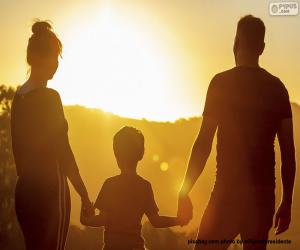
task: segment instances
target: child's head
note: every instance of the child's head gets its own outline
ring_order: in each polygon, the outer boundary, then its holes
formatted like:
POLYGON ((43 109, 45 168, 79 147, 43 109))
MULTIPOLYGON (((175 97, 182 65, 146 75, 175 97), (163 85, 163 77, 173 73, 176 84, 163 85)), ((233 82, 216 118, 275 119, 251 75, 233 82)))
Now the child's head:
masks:
POLYGON ((122 165, 129 166, 136 166, 137 162, 141 160, 143 158, 144 152, 144 137, 141 131, 140 131, 135 128, 126 126, 122 128, 114 135, 113 142, 113 147, 114 153, 118 163, 119 167, 124 166, 122 165))

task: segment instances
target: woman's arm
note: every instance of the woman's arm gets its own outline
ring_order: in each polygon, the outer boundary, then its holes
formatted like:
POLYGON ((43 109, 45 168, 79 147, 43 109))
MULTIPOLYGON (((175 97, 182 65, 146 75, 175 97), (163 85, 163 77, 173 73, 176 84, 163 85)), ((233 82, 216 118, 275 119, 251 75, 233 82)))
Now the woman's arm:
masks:
POLYGON ((81 176, 73 153, 70 145, 67 132, 63 132, 60 136, 58 144, 58 159, 61 167, 64 172, 65 175, 67 176, 74 188, 81 198, 82 203, 86 206, 90 206, 90 201, 86 187, 83 181, 81 176))
POLYGON ((51 119, 52 128, 54 141, 53 145, 56 152, 57 159, 60 167, 63 172, 68 178, 72 184, 77 193, 80 195, 82 203, 86 209, 92 210, 92 205, 89 198, 87 190, 83 181, 80 175, 79 169, 76 162, 75 158, 70 145, 68 135, 68 124, 65 118, 62 103, 58 92, 53 90, 53 102, 51 106, 51 111, 53 115, 48 115, 51 119))
POLYGON ((58 149, 59 149, 58 156, 59 154, 59 162, 65 174, 70 181, 74 188, 81 198, 81 201, 84 207, 89 211, 93 209, 91 201, 90 201, 88 193, 85 185, 80 174, 75 158, 70 145, 67 133, 65 133, 61 135, 58 149))
POLYGON ((92 204, 91 203, 88 194, 87 190, 83 181, 80 175, 79 171, 71 171, 67 176, 74 188, 81 198, 81 201, 85 208, 87 209, 91 209, 92 204))

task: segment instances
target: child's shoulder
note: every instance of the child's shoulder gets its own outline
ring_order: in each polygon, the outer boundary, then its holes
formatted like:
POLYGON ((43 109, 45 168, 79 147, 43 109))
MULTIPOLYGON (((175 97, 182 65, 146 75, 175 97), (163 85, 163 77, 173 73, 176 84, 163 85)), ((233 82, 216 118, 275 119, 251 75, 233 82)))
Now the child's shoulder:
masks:
POLYGON ((119 175, 114 175, 116 176, 107 177, 109 178, 105 179, 104 184, 107 184, 112 183, 118 180, 119 179, 119 175))
POLYGON ((143 177, 139 175, 137 175, 137 177, 141 183, 145 185, 146 186, 151 186, 151 185, 150 181, 149 181, 143 177))
POLYGON ((151 183, 140 175, 129 176, 125 176, 121 174, 119 175, 111 176, 105 180, 103 185, 107 186, 108 185, 118 185, 123 183, 127 183, 129 182, 133 185, 137 185, 140 187, 142 186, 147 187, 151 187, 151 183))

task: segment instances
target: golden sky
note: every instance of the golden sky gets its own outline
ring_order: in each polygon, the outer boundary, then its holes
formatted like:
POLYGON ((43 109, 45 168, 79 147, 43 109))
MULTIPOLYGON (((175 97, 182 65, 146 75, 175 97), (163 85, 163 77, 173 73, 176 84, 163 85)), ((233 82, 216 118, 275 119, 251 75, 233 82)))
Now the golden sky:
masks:
POLYGON ((47 19, 52 20, 54 28, 64 45, 64 51, 58 72, 48 85, 59 91, 64 104, 77 104, 98 108, 124 116, 154 120, 172 120, 201 114, 209 81, 216 73, 234 67, 232 48, 237 21, 244 15, 251 14, 262 18, 266 26, 266 48, 261 60, 261 66, 281 79, 289 91, 291 101, 300 103, 300 60, 300 16, 269 16, 269 1, 257 0, 230 0, 226 1, 202 0, 66 0, 39 1, 35 0, 0 0, 0 28, 1 34, 0 59, 0 84, 21 84, 26 81, 28 68, 25 62, 27 41, 31 33, 30 27, 34 18, 47 19))

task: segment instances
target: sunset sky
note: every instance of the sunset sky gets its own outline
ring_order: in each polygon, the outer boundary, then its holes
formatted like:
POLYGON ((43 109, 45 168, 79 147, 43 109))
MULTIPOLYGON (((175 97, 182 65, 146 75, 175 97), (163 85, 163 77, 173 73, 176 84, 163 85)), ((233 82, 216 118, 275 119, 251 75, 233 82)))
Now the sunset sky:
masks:
POLYGON ((152 120, 172 120, 201 114, 209 81, 216 73, 234 67, 232 48, 237 22, 242 15, 251 14, 262 18, 266 26, 266 48, 261 60, 261 66, 280 78, 289 90, 291 101, 300 103, 300 16, 269 16, 269 1, 255 0, 232 0, 226 1, 204 0, 78 0, 55 0, 49 1, 27 0, 0 0, 0 25, 1 37, 0 56, 0 84, 20 85, 26 81, 28 68, 26 64, 26 46, 31 33, 31 26, 35 18, 51 20, 55 31, 63 42, 64 50, 59 69, 53 80, 49 82, 49 87, 57 89, 60 93, 64 104, 78 104, 90 107, 94 107, 123 116, 137 118, 146 118, 152 120))

